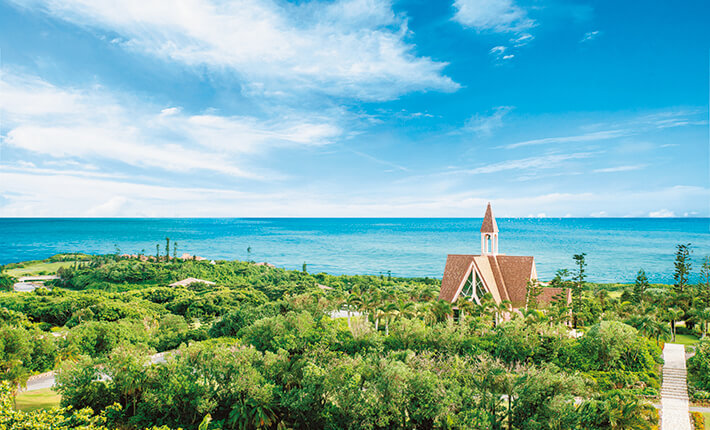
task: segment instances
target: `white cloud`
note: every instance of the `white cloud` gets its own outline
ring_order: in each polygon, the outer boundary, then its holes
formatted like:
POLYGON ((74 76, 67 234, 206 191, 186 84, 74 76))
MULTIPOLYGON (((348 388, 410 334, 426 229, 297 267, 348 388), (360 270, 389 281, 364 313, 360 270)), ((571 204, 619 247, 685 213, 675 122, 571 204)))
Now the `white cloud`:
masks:
POLYGON ((167 116, 176 114, 180 112, 182 108, 178 107, 169 107, 171 108, 166 108, 161 110, 160 114, 162 115, 160 116, 167 116))
POLYGON ((674 212, 667 209, 660 209, 662 210, 655 211, 651 211, 648 215, 649 217, 654 218, 663 218, 674 217, 676 216, 674 212))
POLYGON ((477 114, 471 117, 466 123, 464 130, 473 132, 480 136, 491 136, 493 131, 503 126, 503 117, 512 110, 512 106, 501 106, 494 108, 493 113, 489 115, 481 115, 477 114))
POLYGON ((579 192, 575 193, 529 193, 493 191, 486 187, 461 193, 429 192, 418 186, 408 193, 396 192, 384 185, 364 194, 360 198, 355 194, 327 193, 296 189, 281 189, 277 192, 266 192, 261 190, 243 191, 221 188, 165 186, 136 183, 133 179, 81 176, 77 176, 63 172, 52 173, 30 169, 24 171, 4 169, 0 170, 0 216, 87 216, 98 214, 109 216, 186 217, 291 216, 393 216, 397 217, 420 216, 478 216, 488 201, 492 202, 498 216, 522 216, 545 213, 547 217, 568 216, 647 216, 659 207, 667 207, 666 212, 681 213, 685 211, 702 216, 708 216, 706 203, 710 197, 710 189, 700 187, 680 186, 640 191, 621 191, 610 193, 579 192))
POLYGON ((318 118, 314 119, 281 117, 277 120, 261 120, 253 117, 185 114, 177 107, 162 109, 147 105, 121 94, 115 94, 100 88, 59 88, 37 78, 6 73, 0 85, 1 102, 0 110, 6 121, 5 143, 13 147, 59 159, 110 160, 144 168, 148 167, 176 171, 205 170, 231 176, 258 179, 264 175, 264 171, 246 166, 243 155, 261 153, 277 147, 324 145, 342 132, 332 119, 318 118), (27 107, 27 99, 34 105, 27 107))
POLYGON ((589 32, 585 33, 584 37, 580 40, 580 43, 589 42, 593 40, 599 36, 601 34, 600 31, 591 31, 593 32, 589 32))
POLYGON ((511 39, 510 42, 516 47, 520 47, 524 46, 534 40, 534 36, 528 33, 525 33, 517 37, 511 39))
POLYGON ((647 165, 643 164, 638 164, 634 165, 625 165, 603 168, 599 168, 594 170, 595 173, 610 173, 630 171, 638 170, 643 168, 647 165))
POLYGON ((505 46, 494 46, 489 52, 489 54, 493 56, 497 61, 503 61, 508 60, 514 58, 515 54, 506 54, 507 51, 508 53, 508 48, 505 46))
POLYGON ((510 32, 519 32, 530 28, 535 25, 535 21, 527 17, 526 11, 519 7, 511 0, 455 0, 454 5, 456 12, 453 19, 466 26, 481 31, 510 32))
POLYGON ((193 67, 207 66, 217 71, 228 71, 241 79, 248 94, 269 95, 300 94, 304 91, 369 100, 391 99, 412 91, 427 90, 454 91, 460 86, 441 73, 446 64, 416 54, 414 45, 407 41, 409 33, 406 18, 393 12, 390 1, 362 0, 337 0, 331 3, 314 2, 294 4, 271 1, 243 0, 232 2, 213 0, 188 0, 177 3, 158 0, 128 0, 117 3, 111 0, 32 0, 25 2, 15 1, 25 7, 42 11, 75 24, 119 34, 122 38, 119 44, 127 49, 193 67))

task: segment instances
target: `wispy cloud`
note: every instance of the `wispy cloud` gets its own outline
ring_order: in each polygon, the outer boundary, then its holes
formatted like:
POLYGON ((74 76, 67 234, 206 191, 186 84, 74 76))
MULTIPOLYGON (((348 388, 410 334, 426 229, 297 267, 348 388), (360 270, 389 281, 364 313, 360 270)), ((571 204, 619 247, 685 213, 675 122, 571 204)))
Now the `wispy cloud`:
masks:
POLYGON ((391 167, 396 170, 405 171, 410 170, 401 165, 385 160, 375 157, 369 154, 364 153, 359 151, 349 149, 349 151, 357 155, 372 161, 376 163, 391 167))
POLYGON ((707 125, 708 121, 699 117, 704 114, 702 110, 671 110, 671 111, 642 115, 621 122, 611 123, 601 123, 588 125, 580 128, 584 130, 593 129, 594 131, 571 135, 540 138, 527 140, 501 146, 503 148, 509 149, 537 145, 588 142, 608 140, 645 133, 667 128, 707 125), (606 128, 601 130, 598 128, 606 128))
POLYGON ((524 33, 519 36, 511 39, 510 41, 513 45, 515 47, 521 47, 526 45, 534 40, 534 36, 528 33, 524 33))
POLYGON ((580 152, 582 153, 560 154, 553 154, 513 160, 508 160, 483 166, 468 170, 462 171, 470 174, 486 174, 504 171, 513 170, 547 169, 559 166, 563 162, 571 160, 588 158, 596 154, 591 152, 580 152))
POLYGON ((596 169, 592 172, 599 173, 611 173, 620 172, 633 171, 642 169, 647 166, 644 164, 637 164, 633 165, 625 165, 610 167, 596 169))
POLYGON ((518 6, 511 0, 455 0, 454 5, 456 12, 453 19, 465 26, 481 31, 510 32, 520 32, 535 26, 535 21, 529 18, 525 10, 518 6))
POLYGON ((515 143, 503 146, 507 149, 512 149, 526 146, 547 144, 560 143, 585 142, 611 139, 621 137, 629 134, 629 130, 606 130, 604 131, 600 131, 577 135, 569 136, 552 137, 528 140, 515 143))
MULTIPOLYGON (((337 0, 331 3, 313 2, 294 4, 271 1, 243 1, 227 3, 215 0, 193 0, 176 4, 159 0, 129 0, 118 3, 109 0, 81 1, 35 0, 18 4, 79 25, 118 35, 114 42, 128 50, 144 53, 166 61, 181 63, 189 67, 208 67, 217 72, 228 71, 244 81, 245 94, 281 97, 308 92, 367 100, 388 100, 412 91, 427 90, 455 91, 460 86, 442 73, 447 64, 416 55, 414 46, 410 43, 406 17, 394 12, 389 1, 356 0, 337 0)), ((521 17, 512 20, 522 25, 525 20, 521 17)))
POLYGON ((602 34, 599 30, 595 31, 587 32, 580 41, 580 43, 584 43, 589 42, 595 39, 602 34))
POLYGON ((485 115, 477 114, 468 119, 464 127, 464 130, 473 132, 480 136, 492 136, 493 131, 503 126, 503 119, 513 108, 510 106, 500 106, 493 109, 493 112, 489 115, 485 115))
POLYGON ((489 52, 490 55, 494 57, 497 61, 503 61, 512 59, 516 55, 508 53, 509 51, 506 46, 494 46, 489 52))

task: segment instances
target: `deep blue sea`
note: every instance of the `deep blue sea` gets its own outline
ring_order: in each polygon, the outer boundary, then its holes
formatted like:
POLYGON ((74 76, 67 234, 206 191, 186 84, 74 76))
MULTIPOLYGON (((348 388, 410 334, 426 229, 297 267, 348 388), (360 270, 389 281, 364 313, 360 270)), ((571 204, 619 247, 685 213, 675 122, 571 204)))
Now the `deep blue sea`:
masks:
MULTIPOLYGON (((166 236, 178 244, 178 255, 185 252, 213 259, 231 259, 265 261, 289 269, 300 269, 305 261, 309 272, 326 272, 332 274, 384 274, 390 271, 395 276, 418 276, 441 277, 448 253, 479 254, 481 218, 428 219, 424 218, 398 219, 289 218, 149 219, 26 219, 0 218, 0 264, 48 257, 61 252, 114 253, 117 246, 122 253, 155 253, 157 243, 163 253, 166 236)), ((573 268, 572 254, 587 253, 589 280, 599 282, 632 282, 639 268, 645 269, 651 281, 671 283, 675 246, 680 243, 692 243, 693 271, 696 280, 703 256, 710 255, 710 218, 661 219, 553 218, 498 218, 500 252, 511 255, 535 255, 539 277, 546 281, 560 268, 573 268)))

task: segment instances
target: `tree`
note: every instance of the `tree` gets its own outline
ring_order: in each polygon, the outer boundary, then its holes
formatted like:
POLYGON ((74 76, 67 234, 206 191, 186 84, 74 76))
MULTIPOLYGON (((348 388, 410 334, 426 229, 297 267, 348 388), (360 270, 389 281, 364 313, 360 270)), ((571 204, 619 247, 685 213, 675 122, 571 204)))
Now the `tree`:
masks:
POLYGON ((639 304, 643 302, 645 293, 649 287, 649 283, 644 269, 640 269, 637 274, 635 282, 633 289, 633 294, 635 302, 639 304))
POLYGON ((347 316, 348 326, 350 328, 352 327, 351 320, 351 314, 354 309, 358 309, 358 306, 362 306, 362 298, 360 297, 359 290, 355 290, 350 294, 346 297, 347 316))
POLYGON ((526 302, 526 309, 537 309, 539 306, 539 296, 543 293, 542 287, 537 279, 532 279, 527 282, 526 289, 527 287, 526 302))
POLYGON ((581 428, 589 429, 630 430, 652 430, 658 422, 658 411, 648 402, 637 398, 634 394, 617 391, 612 391, 586 401, 579 406, 578 412, 581 428))
POLYGON ((676 325, 677 321, 681 319, 685 314, 682 308, 677 307, 669 308, 665 314, 667 319, 670 321, 671 325, 672 341, 675 342, 676 338, 676 325))
POLYGON ((160 245, 158 244, 156 244, 156 260, 159 260, 160 258, 160 253, 159 248, 160 250, 160 245))
POLYGON ((584 284, 586 277, 586 254, 584 253, 573 255, 573 258, 577 266, 577 270, 573 275, 572 298, 573 329, 577 329, 579 315, 582 309, 582 297, 584 284))
POLYGON ((476 306, 474 302, 463 297, 459 297, 456 302, 455 305, 459 312, 459 321, 462 325, 465 317, 466 316, 471 315, 476 306))
POLYGON ((710 391, 710 339, 707 338, 700 341, 696 346, 695 351, 695 355, 688 360, 689 379, 692 384, 697 388, 704 391, 710 391))
POLYGON ((674 286, 676 293, 683 294, 688 284, 690 272, 692 267, 690 258, 691 248, 691 243, 686 244, 681 244, 677 245, 676 258, 674 264, 675 269, 674 276, 675 283, 674 286))
POLYGON ((4 380, 10 382, 14 388, 11 392, 14 400, 19 386, 25 386, 30 373, 31 348, 30 341, 27 331, 23 328, 6 326, 0 328, 0 382, 4 380))
POLYGON ((167 262, 170 258, 170 238, 168 237, 166 237, 166 245, 165 249, 166 255, 166 260, 167 262))
POLYGON ((305 261, 302 266, 302 271, 303 273, 307 273, 307 265, 305 261))
POLYGON ((708 327, 710 324, 710 307, 707 307, 703 309, 697 309, 694 311, 694 315, 697 319, 700 324, 702 332, 701 338, 706 338, 708 331, 708 327))
POLYGON ((654 318, 651 324, 651 328, 652 334, 656 341, 656 344, 659 345, 661 339, 666 339, 670 336, 671 332, 669 326, 662 321, 654 318))
POLYGON ((452 315, 453 311, 451 303, 445 300, 438 300, 433 303, 431 308, 431 312, 436 320, 434 321, 440 322, 445 320, 448 316, 452 315))
POLYGON ((710 306, 710 256, 705 256, 702 264, 700 272, 701 276, 701 282, 698 283, 698 297, 702 302, 704 306, 710 306))
POLYGON ((179 243, 175 242, 173 244, 173 258, 177 258, 177 254, 178 244, 179 243))

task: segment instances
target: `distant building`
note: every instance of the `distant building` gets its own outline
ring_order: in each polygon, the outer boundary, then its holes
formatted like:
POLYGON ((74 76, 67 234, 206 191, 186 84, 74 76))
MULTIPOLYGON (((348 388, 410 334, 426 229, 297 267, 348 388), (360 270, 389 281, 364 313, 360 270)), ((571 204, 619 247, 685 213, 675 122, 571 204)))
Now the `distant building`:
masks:
MULTIPOLYGON (((511 301, 513 309, 526 308, 528 281, 537 280, 537 275, 534 257, 530 256, 510 256, 499 253, 498 242, 498 227, 489 202, 487 207, 481 229, 481 255, 448 255, 439 295, 439 299, 455 303, 460 296, 480 304, 480 299, 489 292, 498 305, 505 300, 511 301)), ((542 287, 542 292, 537 300, 542 304, 559 299, 571 301, 571 294, 569 289, 542 287)))
POLYGON ((259 263, 254 263, 255 266, 265 266, 271 268, 275 268, 276 266, 272 264, 265 262, 257 262, 259 263))
POLYGON ((180 281, 170 284, 168 285, 172 287, 181 286, 188 286, 194 283, 203 283, 207 285, 215 285, 215 282, 213 282, 209 281, 190 277, 180 281))

